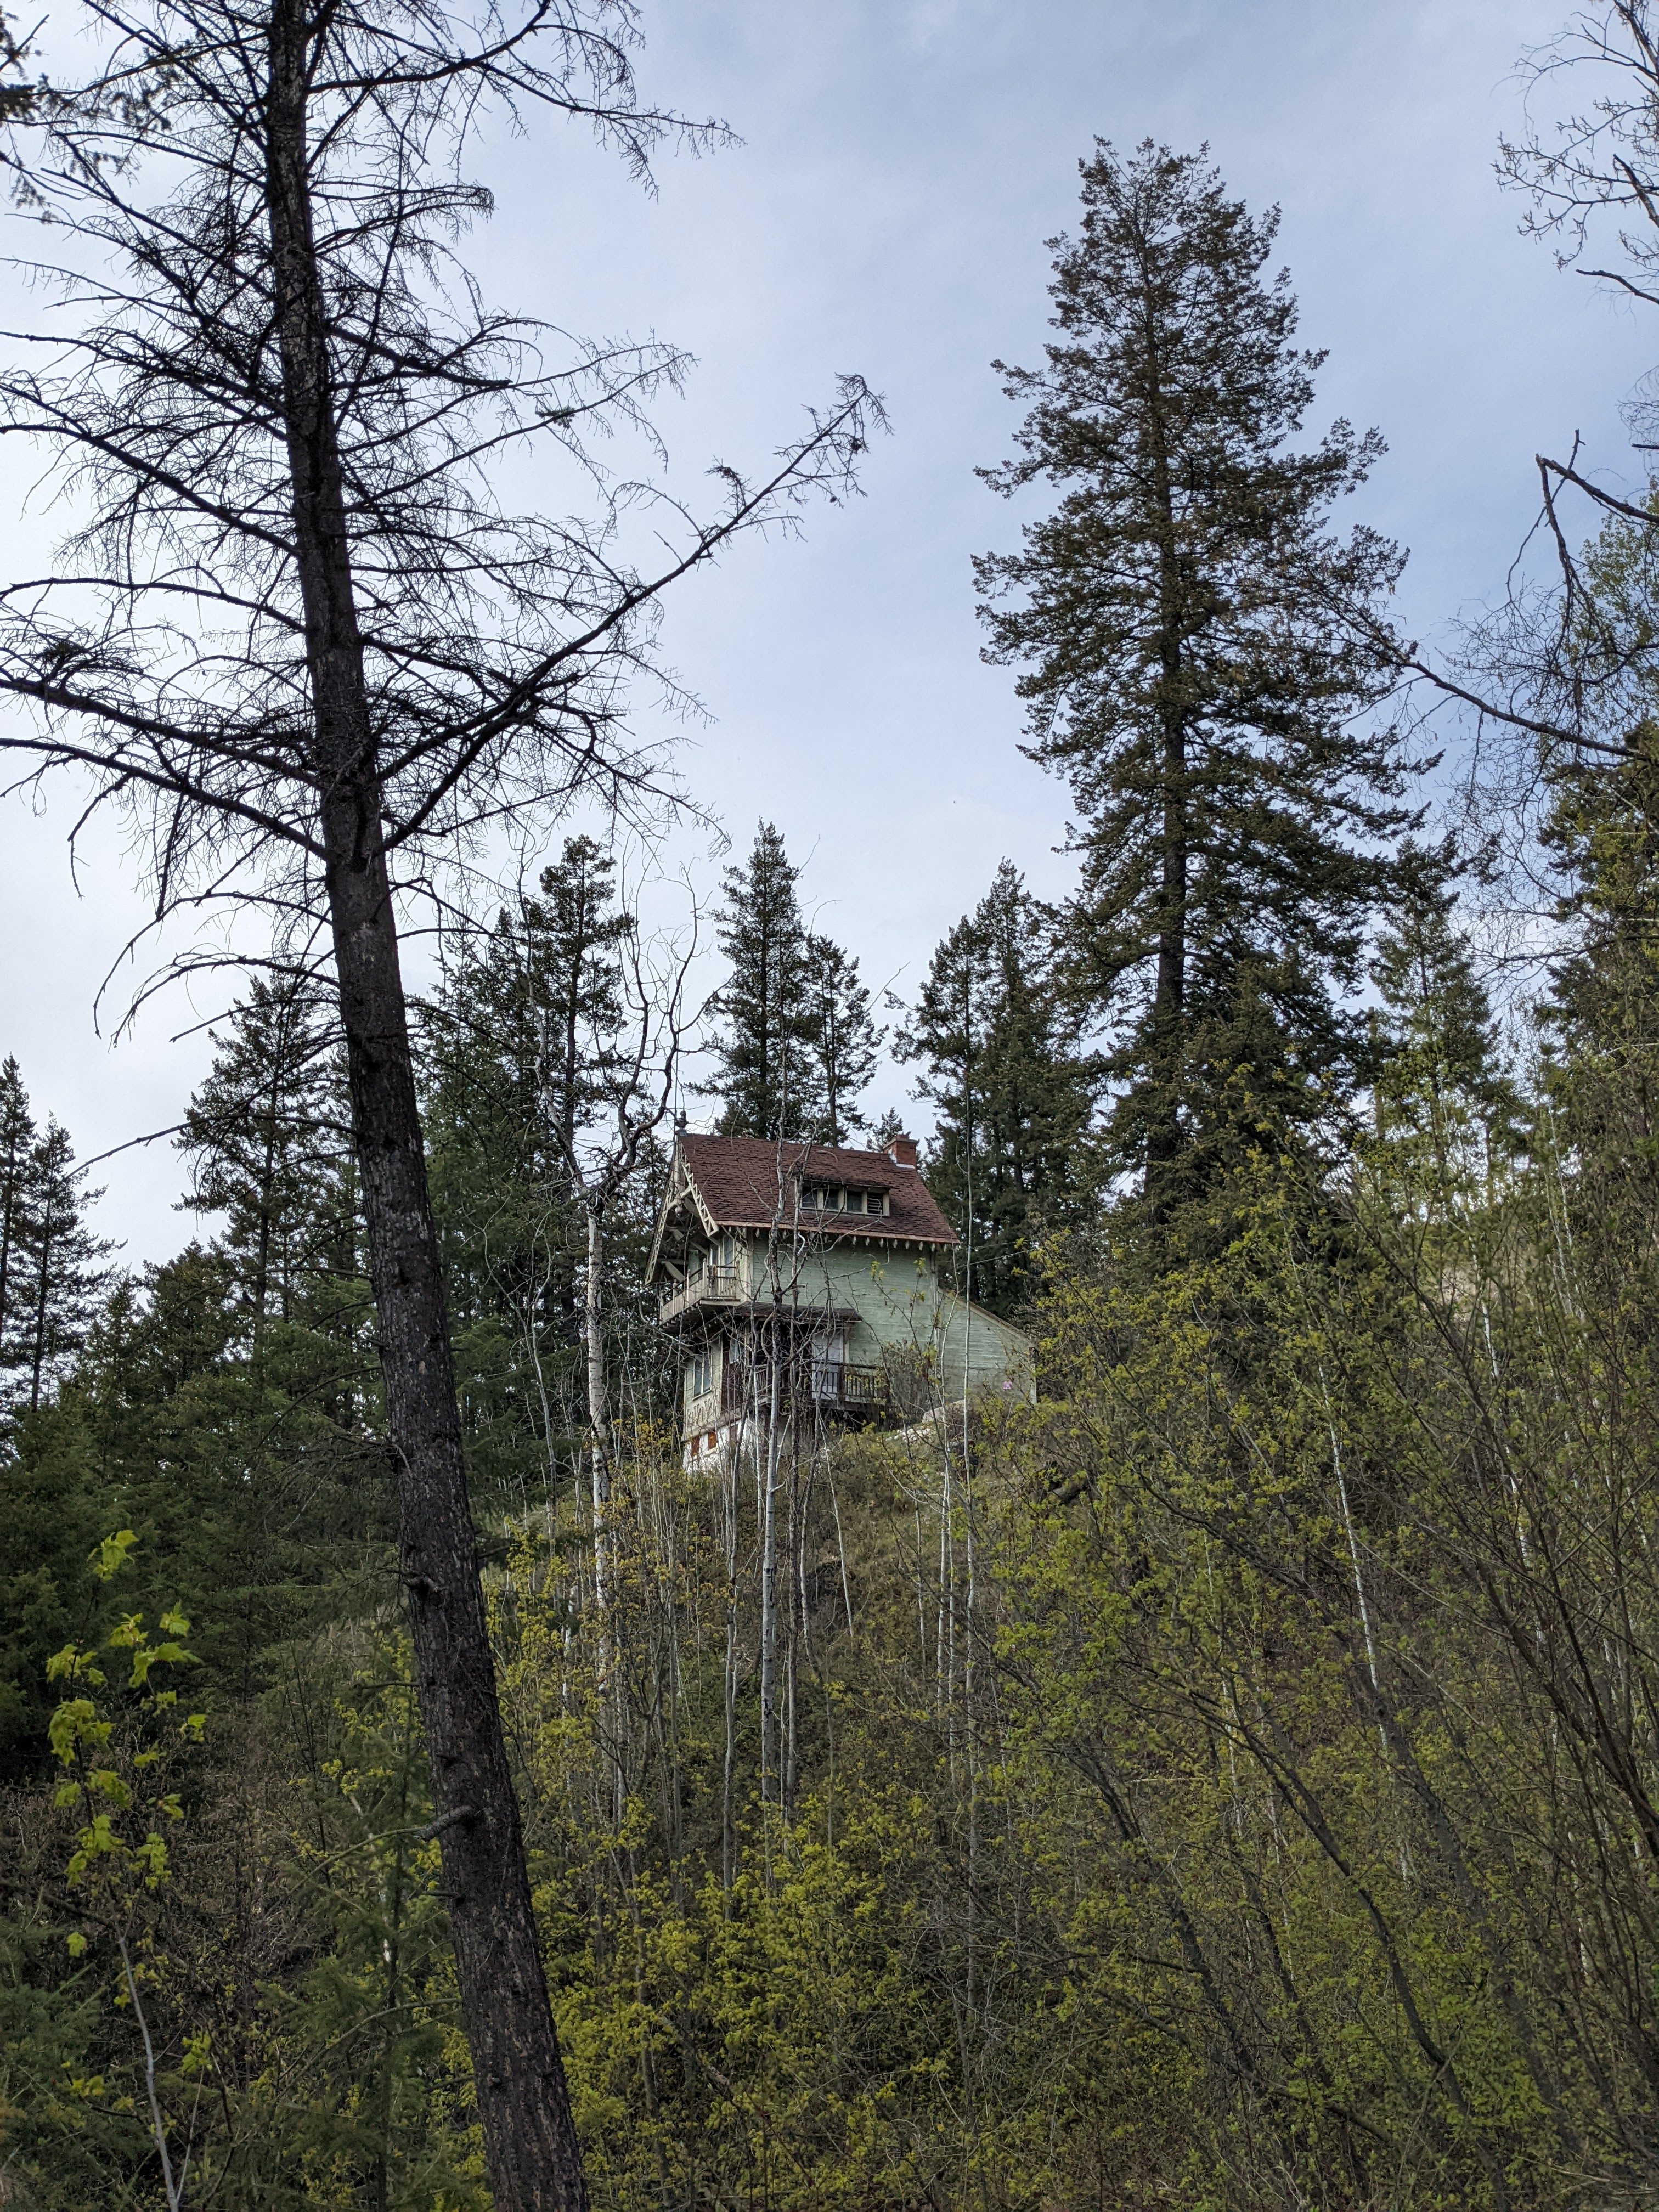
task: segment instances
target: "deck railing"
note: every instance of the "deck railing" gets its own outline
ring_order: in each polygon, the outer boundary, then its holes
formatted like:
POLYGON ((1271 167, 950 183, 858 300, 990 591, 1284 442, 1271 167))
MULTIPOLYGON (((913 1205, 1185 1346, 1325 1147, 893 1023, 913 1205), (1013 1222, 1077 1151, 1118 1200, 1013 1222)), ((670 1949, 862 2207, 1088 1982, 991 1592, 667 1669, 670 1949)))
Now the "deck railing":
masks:
MULTIPOLYGON (((889 1403, 889 1381, 884 1367, 804 1358, 782 1364, 779 1373, 780 1397, 783 1402, 810 1403, 826 1412, 874 1416, 886 1412, 889 1403)), ((763 1414, 771 1404, 773 1370, 769 1362, 739 1363, 728 1358, 721 1374, 720 1413, 724 1419, 747 1411, 763 1414)))
POLYGON ((659 1319, 665 1322, 696 1305, 705 1303, 725 1304, 741 1302, 745 1293, 741 1269, 708 1265, 684 1279, 665 1284, 659 1291, 659 1319))

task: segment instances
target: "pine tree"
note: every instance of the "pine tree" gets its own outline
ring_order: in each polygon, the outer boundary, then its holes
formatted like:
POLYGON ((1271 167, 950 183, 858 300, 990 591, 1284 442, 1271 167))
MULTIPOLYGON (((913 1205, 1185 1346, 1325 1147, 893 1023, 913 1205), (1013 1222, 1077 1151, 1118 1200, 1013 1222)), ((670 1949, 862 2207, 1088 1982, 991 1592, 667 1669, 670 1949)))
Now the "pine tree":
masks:
POLYGON ((526 981, 536 1009, 539 1042, 538 1082, 540 1107, 552 1126, 559 1172, 568 1181, 579 1134, 605 1094, 617 1065, 622 1018, 620 950, 633 933, 633 919, 616 905, 615 860, 588 836, 567 840, 560 862, 543 871, 540 899, 525 907, 526 981))
POLYGON ((36 1138, 35 1126, 17 1060, 9 1054, 0 1066, 0 1391, 23 1358, 26 1336, 21 1318, 27 1308, 25 1248, 30 1231, 31 1170, 36 1138))
POLYGON ((1545 1090, 1562 1145, 1607 1189, 1645 1193, 1659 1150, 1659 720, 1645 720, 1629 732, 1627 758, 1607 764, 1575 763, 1558 769, 1544 842, 1560 887, 1557 912, 1568 941, 1551 969, 1549 993, 1537 1012, 1548 1055, 1545 1090))
POLYGON ((998 1310, 1007 1310, 1029 1292, 1035 1240, 1042 1230, 1076 1226, 1088 1218, 1098 1198, 1099 1181, 1091 1131, 1097 1073, 1073 1042, 1056 982, 1051 915, 1032 896, 1012 863, 1004 859, 984 900, 951 930, 936 951, 918 1001, 898 1042, 899 1056, 923 1065, 916 1094, 939 1110, 939 1133, 927 1172, 930 1187, 963 1239, 971 1296, 998 1310))
POLYGON ((815 1135, 823 1143, 841 1146, 866 1126, 858 1103, 874 1072, 885 1031, 878 1028, 870 1012, 870 992, 861 981, 857 960, 825 936, 812 934, 805 939, 802 998, 806 1047, 812 1070, 810 1090, 820 1106, 815 1135))
POLYGON ((1083 167, 1083 232, 1054 240, 1055 330, 1043 370, 1000 368, 1008 395, 1028 409, 1013 460, 982 474, 1005 496, 1041 480, 1060 495, 1053 513, 1025 528, 1022 550, 976 562, 990 661, 1019 666, 1030 756, 1069 778, 1079 812, 1084 877, 1069 920, 1078 989, 1109 1026, 1119 1099, 1110 1124, 1117 1158, 1139 1170, 1155 1218, 1212 1177, 1237 1120, 1308 1119, 1328 1081, 1354 1066, 1364 1032, 1336 1001, 1358 980, 1367 921, 1392 878, 1382 846, 1410 817, 1395 804, 1406 772, 1389 735, 1355 726, 1388 683, 1390 641, 1376 608, 1402 566, 1397 550, 1364 527, 1343 541, 1329 527, 1332 502, 1363 481, 1382 446, 1340 421, 1311 451, 1294 447, 1322 356, 1296 349, 1297 306, 1285 276, 1265 276, 1278 213, 1254 219, 1203 161, 1146 143, 1127 161, 1103 141, 1083 167))
POLYGON ((550 1193, 569 1195, 568 1163, 577 1135, 601 1097, 616 1056, 621 1018, 619 952, 635 925, 616 903, 614 860, 592 839, 584 836, 566 840, 560 860, 542 871, 538 895, 522 894, 511 909, 503 906, 489 932, 463 931, 450 953, 436 1000, 421 1008, 424 1059, 432 1107, 443 1126, 433 1133, 434 1153, 489 1155, 499 1175, 533 1180, 544 1204, 550 1193))
POLYGON ((27 1401, 30 1412, 39 1409, 45 1389, 64 1375, 82 1343, 99 1295, 108 1278, 102 1262, 113 1247, 94 1236, 84 1219, 85 1207, 101 1193, 85 1192, 74 1169, 74 1150, 67 1132, 51 1116, 31 1155, 29 1181, 33 1218, 28 1238, 27 1401))
POLYGON ((722 1100, 720 1129, 728 1134, 799 1139, 813 1133, 823 1112, 819 1068, 811 1048, 811 1024, 807 1006, 809 944, 798 899, 799 871, 787 859, 781 835, 773 823, 762 823, 747 862, 726 870, 718 940, 730 966, 727 980, 711 1005, 726 1026, 712 1042, 717 1073, 704 1090, 722 1100))
MULTIPOLYGON (((450 959, 438 1000, 422 1011, 432 1180, 445 1254, 474 1475, 503 1492, 550 1486, 578 1453, 586 1397, 582 1285, 588 1226, 574 1164, 625 1075, 623 950, 636 926, 617 900, 614 860, 591 837, 567 840, 560 860, 542 872, 538 896, 526 896, 450 959)), ((635 1189, 615 1211, 607 1250, 607 1313, 619 1329, 638 1321, 646 1304, 635 1189)), ((641 1380, 646 1400, 659 1379, 653 1370, 641 1380)))
POLYGON ((1519 1141, 1520 1099, 1501 1063, 1499 1035, 1487 990, 1477 973, 1467 937, 1457 927, 1455 897, 1439 857, 1408 852, 1401 855, 1407 873, 1401 903, 1381 933, 1370 971, 1382 1005, 1373 1027, 1376 1062, 1371 1083, 1376 1133, 1417 1182, 1426 1182, 1443 1200, 1467 1195, 1481 1184, 1494 1160, 1513 1152, 1519 1141))
POLYGON ((190 1210, 226 1217, 218 1243, 234 1260, 256 1342, 269 1316, 288 1322, 305 1285, 325 1274, 355 1278, 357 1241, 352 1217, 349 1119, 337 1040, 320 995, 304 975, 283 975, 272 982, 258 977, 228 1024, 207 1078, 191 1101, 177 1146, 191 1166, 190 1210))
POLYGON ((723 1102, 719 1127, 724 1133, 802 1139, 842 1146, 866 1126, 858 1103, 877 1064, 884 1032, 876 1026, 856 959, 828 937, 806 931, 799 904, 799 871, 788 860, 781 832, 763 822, 746 864, 726 870, 719 940, 730 964, 727 981, 710 1005, 726 1026, 712 1042, 717 1073, 703 1091, 723 1102))
POLYGON ((52 1387, 63 1379, 81 1345, 108 1275, 103 1263, 112 1247, 93 1234, 86 1221, 86 1211, 100 1194, 83 1189, 68 1133, 52 1116, 37 1130, 17 1062, 9 1056, 0 1068, 0 1412, 37 1412, 52 1387))

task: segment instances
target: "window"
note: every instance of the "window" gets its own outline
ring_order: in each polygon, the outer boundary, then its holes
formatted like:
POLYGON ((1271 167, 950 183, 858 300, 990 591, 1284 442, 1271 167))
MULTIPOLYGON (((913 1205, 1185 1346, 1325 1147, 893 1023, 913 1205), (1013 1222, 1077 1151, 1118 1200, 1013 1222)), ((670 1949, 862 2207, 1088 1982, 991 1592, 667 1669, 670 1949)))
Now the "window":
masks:
POLYGON ((865 1193, 854 1190, 846 1193, 846 1209, 851 1212, 862 1212, 865 1208, 865 1193))
POLYGON ((711 1388, 711 1361, 708 1351, 705 1350, 695 1355, 690 1364, 689 1394, 694 1401, 707 1395, 711 1388))

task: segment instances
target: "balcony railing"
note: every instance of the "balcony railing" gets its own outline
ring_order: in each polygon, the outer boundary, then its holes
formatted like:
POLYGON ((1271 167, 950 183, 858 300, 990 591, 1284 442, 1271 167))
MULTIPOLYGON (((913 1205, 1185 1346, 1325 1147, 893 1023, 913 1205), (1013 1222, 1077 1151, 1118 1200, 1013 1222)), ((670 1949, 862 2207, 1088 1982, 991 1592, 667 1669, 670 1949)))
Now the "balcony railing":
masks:
MULTIPOLYGON (((784 1402, 809 1403, 824 1411, 872 1418, 886 1413, 889 1404, 889 1379, 884 1367, 804 1358, 793 1363, 784 1363, 780 1369, 780 1397, 784 1402)), ((772 1364, 764 1361, 744 1364, 728 1358, 721 1372, 720 1413, 724 1419, 746 1411, 763 1413, 771 1405, 772 1364)))
POLYGON ((665 1322, 702 1304, 740 1304, 746 1293, 741 1269, 708 1265, 679 1280, 667 1282, 659 1291, 659 1320, 665 1322))

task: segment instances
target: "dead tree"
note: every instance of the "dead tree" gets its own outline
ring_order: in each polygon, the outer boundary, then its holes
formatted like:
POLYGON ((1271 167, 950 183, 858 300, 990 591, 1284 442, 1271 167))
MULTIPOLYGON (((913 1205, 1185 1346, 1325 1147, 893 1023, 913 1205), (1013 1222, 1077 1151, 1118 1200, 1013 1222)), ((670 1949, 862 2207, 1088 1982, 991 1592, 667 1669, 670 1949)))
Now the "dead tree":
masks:
POLYGON ((0 687, 21 709, 0 739, 27 778, 54 766, 79 773, 90 807, 120 811, 142 837, 158 915, 263 899, 312 921, 331 946, 349 1066, 415 1665, 489 2181, 499 2212, 581 2206, 586 2192, 541 1965, 483 1610, 400 970, 399 903, 491 823, 592 792, 626 811, 662 790, 659 766, 627 735, 629 678, 652 671, 653 616, 660 592, 743 531, 787 523, 805 496, 847 488, 872 410, 856 380, 755 483, 721 468, 719 514, 706 520, 599 472, 584 432, 632 424, 684 364, 667 347, 585 344, 485 305, 458 252, 489 197, 460 170, 471 134, 491 112, 581 118, 640 172, 665 140, 720 136, 641 105, 630 69, 629 10, 607 0, 533 0, 471 15, 437 0, 118 0, 88 11, 105 58, 94 82, 36 94, 11 120, 8 157, 53 259, 34 273, 56 307, 10 339, 0 379, 0 431, 34 442, 76 523, 50 571, 0 592, 0 687), (512 513, 494 486, 533 446, 579 485, 592 523, 512 513), (629 556, 635 526, 654 548, 648 572, 629 556))

